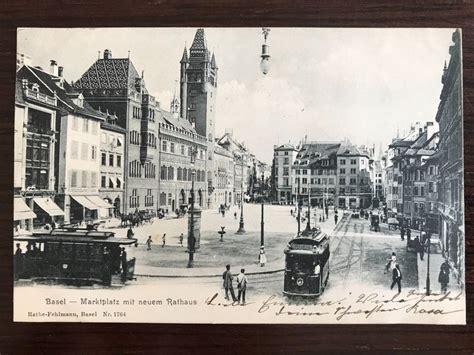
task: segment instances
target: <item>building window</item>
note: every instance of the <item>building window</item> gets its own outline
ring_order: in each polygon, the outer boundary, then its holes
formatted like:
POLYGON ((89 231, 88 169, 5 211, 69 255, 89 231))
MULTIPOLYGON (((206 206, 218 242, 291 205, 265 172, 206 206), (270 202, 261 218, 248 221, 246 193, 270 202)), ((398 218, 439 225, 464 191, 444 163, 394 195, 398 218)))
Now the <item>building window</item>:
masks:
POLYGON ((170 166, 169 168, 168 166, 168 180, 174 180, 174 168, 170 166))
POLYGON ((356 178, 350 178, 350 183, 348 184, 353 185, 357 184, 357 182, 356 178))
POLYGON ((153 200, 152 189, 147 189, 147 195, 145 197, 145 207, 149 207, 153 206, 153 200))
POLYGON ((122 159, 121 155, 117 155, 117 165, 116 163, 117 167, 121 167, 121 157, 122 159))
POLYGON ((95 188, 97 187, 97 173, 95 172, 91 172, 90 179, 91 179, 90 183, 90 187, 95 188))
POLYGON ((167 152, 167 141, 164 141, 163 139, 162 144, 162 150, 163 152, 167 152))
POLYGON ((116 186, 117 188, 121 188, 121 181, 118 177, 116 180, 116 186))
POLYGON ((345 168, 340 168, 340 174, 345 174, 345 168))
POLYGON ((109 154, 109 166, 112 166, 113 168, 114 164, 114 156, 113 154, 109 154))
POLYGON ((161 166, 160 173, 160 179, 163 180, 167 180, 167 167, 165 166, 161 166))
POLYGON ((340 190, 339 190, 341 195, 344 195, 345 193, 345 188, 340 188, 340 190))
POLYGON ((171 153, 175 153, 175 145, 172 141, 170 144, 170 151, 171 153))
POLYGON ((183 143, 181 146, 181 155, 185 155, 185 146, 183 143))
POLYGON ((113 189, 114 187, 114 179, 113 181, 112 177, 109 176, 109 188, 113 189))
POLYGON ((139 203, 139 196, 137 194, 137 189, 132 189, 132 195, 130 197, 130 207, 133 208, 138 208, 140 206, 139 203))
POLYGON ((83 132, 88 133, 89 129, 89 120, 86 118, 84 118, 83 121, 83 132))
POLYGON ((345 178, 340 178, 339 181, 339 185, 345 185, 346 181, 345 183, 345 178))
POLYGON ((350 171, 351 174, 356 174, 356 168, 351 168, 350 171))
POLYGON ((182 168, 180 167, 178 167, 177 172, 177 180, 180 181, 182 180, 182 168))
POLYGON ((77 171, 71 171, 71 178, 70 187, 74 187, 73 188, 77 187, 77 171))
POLYGON ((91 121, 91 132, 93 135, 97 135, 98 133, 98 122, 96 121, 91 121))
POLYGON ((308 183, 307 178, 302 178, 302 184, 307 184, 308 183))
POLYGON ((87 160, 88 158, 88 145, 86 143, 82 143, 81 146, 81 159, 83 160, 87 160))
POLYGON ((339 163, 341 164, 339 165, 345 165, 346 161, 345 163, 345 159, 340 159, 339 163))
POLYGON ((355 165, 357 162, 357 160, 355 159, 351 159, 350 161, 351 165, 355 165))
POLYGON ((435 167, 431 166, 429 168, 429 174, 432 175, 434 174, 434 168, 435 167))
POLYGON ((288 167, 284 167, 283 170, 283 174, 284 176, 288 176, 289 174, 289 168, 288 167))
POLYGON ((288 165, 289 163, 289 159, 290 158, 286 157, 284 159, 284 165, 288 165))
POLYGON ((104 166, 106 166, 106 159, 107 161, 106 157, 106 153, 102 153, 101 156, 101 164, 104 166))
POLYGON ((91 147, 91 157, 92 161, 95 161, 97 158, 97 147, 93 145, 91 147))
POLYGON ((423 197, 424 195, 424 188, 422 185, 420 188, 420 196, 423 197))
POLYGON ((162 192, 160 194, 160 202, 159 200, 160 206, 165 206, 166 204, 166 193, 162 192))
POLYGON ((71 159, 78 159, 78 153, 79 145, 77 141, 72 141, 71 144, 71 159))
POLYGON ((82 182, 82 188, 86 188, 88 186, 87 182, 88 176, 87 171, 82 171, 82 180, 81 178, 82 182))
POLYGON ((430 193, 434 192, 434 184, 433 182, 429 182, 429 191, 430 193))
POLYGON ((106 177, 107 176, 103 175, 101 177, 101 186, 102 188, 106 188, 106 177))

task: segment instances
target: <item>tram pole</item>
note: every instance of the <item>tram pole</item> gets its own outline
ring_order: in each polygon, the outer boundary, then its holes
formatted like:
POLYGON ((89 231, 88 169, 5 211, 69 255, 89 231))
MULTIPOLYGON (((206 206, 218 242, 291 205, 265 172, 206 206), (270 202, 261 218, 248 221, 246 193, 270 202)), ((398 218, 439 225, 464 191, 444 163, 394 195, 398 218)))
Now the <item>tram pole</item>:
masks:
POLYGON ((300 177, 298 177, 297 197, 297 211, 298 209, 297 217, 298 227, 297 236, 301 235, 300 234, 300 222, 301 218, 300 209, 300 200, 299 196, 300 192, 300 177))
POLYGON ((261 240, 260 240, 262 248, 264 245, 264 197, 264 173, 262 172, 261 192, 261 193, 261 199, 262 197, 261 206, 261 240))
POLYGON ((310 220, 311 206, 311 199, 310 190, 310 186, 308 183, 308 214, 306 230, 307 228, 308 232, 311 228, 310 220))

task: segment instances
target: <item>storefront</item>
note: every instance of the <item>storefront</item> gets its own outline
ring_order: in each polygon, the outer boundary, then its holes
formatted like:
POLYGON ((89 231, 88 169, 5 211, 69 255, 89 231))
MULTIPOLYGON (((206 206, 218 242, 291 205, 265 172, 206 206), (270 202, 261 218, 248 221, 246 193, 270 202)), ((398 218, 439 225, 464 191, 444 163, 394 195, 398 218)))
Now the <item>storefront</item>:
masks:
POLYGON ((36 214, 30 209, 21 196, 15 196, 14 199, 14 227, 16 232, 19 229, 23 229, 32 230, 32 219, 36 218, 36 214))
POLYGON ((34 228, 42 227, 53 222, 56 224, 63 224, 64 212, 51 198, 47 197, 33 197, 34 207, 34 211, 38 217, 34 221, 34 228))

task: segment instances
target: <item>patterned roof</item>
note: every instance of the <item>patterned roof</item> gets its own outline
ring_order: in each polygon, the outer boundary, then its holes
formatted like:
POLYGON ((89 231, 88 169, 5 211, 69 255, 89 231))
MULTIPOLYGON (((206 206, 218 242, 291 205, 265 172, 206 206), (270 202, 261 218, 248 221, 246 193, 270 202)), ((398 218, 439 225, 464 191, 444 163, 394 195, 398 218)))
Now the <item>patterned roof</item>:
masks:
POLYGON ((118 58, 116 59, 99 59, 83 74, 81 78, 74 83, 74 88, 79 89, 128 89, 135 90, 135 79, 140 77, 132 62, 127 58, 118 58))

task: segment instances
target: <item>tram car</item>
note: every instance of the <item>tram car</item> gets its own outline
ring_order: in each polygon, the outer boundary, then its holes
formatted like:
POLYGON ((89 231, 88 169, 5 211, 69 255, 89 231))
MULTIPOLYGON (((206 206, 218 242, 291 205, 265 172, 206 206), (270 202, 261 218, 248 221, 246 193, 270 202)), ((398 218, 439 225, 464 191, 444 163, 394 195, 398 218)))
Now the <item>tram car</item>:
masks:
POLYGON ((307 297, 318 296, 323 293, 328 281, 329 275, 329 258, 330 254, 329 245, 329 237, 318 228, 314 228, 303 232, 298 236, 290 241, 284 252, 285 256, 284 294, 288 296, 298 296, 307 297))
POLYGON ((88 284, 99 283, 110 286, 114 274, 123 282, 134 278, 135 258, 126 259, 125 255, 121 255, 121 246, 136 244, 138 239, 132 238, 117 238, 113 232, 79 228, 59 228, 47 233, 34 233, 30 235, 14 236, 14 243, 23 247, 23 254, 18 248, 14 257, 15 267, 15 279, 49 280, 73 284, 88 284))

